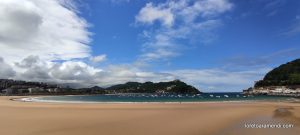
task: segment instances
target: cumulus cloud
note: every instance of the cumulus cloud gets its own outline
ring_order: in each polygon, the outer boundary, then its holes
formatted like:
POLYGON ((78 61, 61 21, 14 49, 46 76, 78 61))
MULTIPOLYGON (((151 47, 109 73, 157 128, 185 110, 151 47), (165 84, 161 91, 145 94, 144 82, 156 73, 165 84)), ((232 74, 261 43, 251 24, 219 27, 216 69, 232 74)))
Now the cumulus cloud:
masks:
POLYGON ((28 0, 0 0, 0 53, 9 63, 13 63, 30 55, 36 55, 45 60, 69 60, 75 58, 84 58, 89 56, 90 48, 87 44, 90 42, 89 32, 87 31, 88 23, 76 14, 75 8, 70 4, 73 3, 60 0, 48 0, 44 1, 28 0))
POLYGON ((130 81, 137 81, 141 82, 150 81, 167 81, 175 79, 174 77, 169 74, 165 73, 161 73, 147 72, 141 70, 133 66, 129 65, 113 65, 109 66, 104 69, 94 67, 87 64, 81 61, 77 61, 73 60, 72 61, 56 62, 47 62, 42 60, 37 56, 29 56, 18 62, 16 62, 13 68, 6 64, 5 64, 3 59, 1 59, 0 64, 3 68, 0 73, 0 75, 17 79, 31 81, 39 81, 52 82, 62 84, 75 84, 79 87, 87 87, 96 85, 103 86, 109 86, 115 84, 124 83, 130 81), (13 71, 14 68, 17 72, 13 71))
POLYGON ((29 57, 23 59, 22 61, 18 62, 15 63, 15 68, 13 69, 17 70, 17 75, 13 78, 17 79, 31 81, 42 81, 60 83, 78 83, 83 86, 90 85, 93 83, 86 83, 95 78, 97 78, 93 76, 97 73, 103 71, 100 69, 98 69, 88 65, 85 63, 81 61, 73 61, 73 60, 61 62, 47 62, 42 60, 37 56, 27 56, 29 57))
POLYGON ((104 54, 101 55, 90 57, 90 61, 92 61, 94 63, 99 63, 105 61, 107 58, 108 57, 104 54))
POLYGON ((164 8, 160 6, 156 7, 151 3, 147 3, 146 6, 141 9, 139 13, 136 17, 136 21, 139 22, 147 23, 151 24, 155 21, 157 20, 161 22, 164 25, 170 27, 173 25, 174 17, 171 11, 171 9, 164 8))
POLYGON ((89 75, 98 70, 95 69, 82 62, 75 62, 74 59, 90 58, 90 48, 88 45, 91 41, 90 37, 91 33, 87 29, 89 25, 84 19, 79 16, 80 13, 75 2, 67 0, 52 0, 46 1, 38 0, 0 0, 0 54, 2 58, 0 62, 1 66, 1 70, 0 72, 1 78, 10 78, 31 81, 42 81, 63 83, 66 82, 78 82, 75 80, 89 79, 89 75))
POLYGON ((98 72, 103 71, 100 69, 98 69, 94 67, 90 66, 83 62, 79 61, 68 61, 60 64, 58 63, 52 67, 51 68, 50 72, 53 77, 58 79, 67 80, 88 80, 89 76, 95 75, 98 72))
POLYGON ((180 54, 180 46, 188 46, 183 43, 179 40, 184 40, 191 41, 198 40, 202 43, 208 43, 212 41, 217 37, 214 33, 215 29, 222 25, 222 21, 217 17, 220 15, 232 9, 233 6, 234 5, 226 0, 201 0, 197 1, 193 0, 180 0, 176 1, 168 1, 161 3, 156 4, 148 3, 140 10, 135 19, 135 21, 143 24, 154 25, 154 22, 159 22, 162 24, 157 27, 150 28, 150 30, 147 30, 148 27, 144 30, 142 34, 146 41, 143 46, 142 52, 140 60, 143 61, 149 61, 158 60, 162 58, 165 59, 176 57, 180 54))

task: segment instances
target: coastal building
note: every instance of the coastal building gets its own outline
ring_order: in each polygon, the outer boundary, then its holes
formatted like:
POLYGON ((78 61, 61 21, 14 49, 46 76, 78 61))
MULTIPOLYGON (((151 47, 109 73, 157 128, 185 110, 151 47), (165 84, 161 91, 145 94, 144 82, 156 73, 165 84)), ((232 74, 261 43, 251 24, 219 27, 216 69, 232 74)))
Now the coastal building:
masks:
POLYGON ((246 90, 243 90, 244 95, 245 94, 254 95, 275 95, 292 96, 299 96, 300 94, 300 85, 299 87, 291 86, 264 86, 266 87, 262 87, 250 88, 246 90))
POLYGON ((49 88, 46 90, 50 93, 57 93, 62 91, 58 88, 49 88))
POLYGON ((9 88, 2 90, 2 94, 9 95, 10 95, 14 94, 14 90, 10 88, 9 88))
POLYGON ((29 93, 38 93, 44 91, 44 89, 39 87, 30 87, 32 88, 28 88, 29 93))
POLYGON ((16 92, 17 90, 17 94, 25 94, 29 93, 28 89, 17 89, 16 92))
POLYGON ((17 94, 25 94, 29 93, 28 89, 24 89, 20 88, 21 89, 12 88, 9 88, 2 90, 2 94, 8 95, 17 94))
POLYGON ((291 94, 298 93, 294 90, 290 89, 285 89, 284 88, 283 93, 287 94, 291 94))

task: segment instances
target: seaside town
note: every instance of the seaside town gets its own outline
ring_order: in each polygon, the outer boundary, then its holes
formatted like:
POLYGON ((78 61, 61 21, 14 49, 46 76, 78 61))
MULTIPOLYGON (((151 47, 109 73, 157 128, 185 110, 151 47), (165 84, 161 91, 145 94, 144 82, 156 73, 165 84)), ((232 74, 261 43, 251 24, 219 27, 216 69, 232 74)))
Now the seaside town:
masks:
MULTIPOLYGON (((64 87, 54 84, 50 84, 42 82, 29 82, 17 80, 5 79, 0 79, 0 95, 52 95, 75 94, 106 94, 107 91, 103 88, 95 86, 90 88, 73 89, 68 87, 64 87)), ((260 95, 283 96, 288 96, 299 97, 300 95, 300 85, 293 85, 289 86, 267 86, 255 87, 251 87, 245 90, 243 90, 243 94, 248 95, 260 95)), ((133 82, 124 84, 123 85, 121 89, 121 85, 116 85, 109 88, 111 92, 118 93, 129 93, 133 90, 134 90, 135 84, 133 82), (124 88, 125 86, 129 88, 124 88)), ((137 88, 141 89, 142 85, 137 83, 137 88)), ((163 90, 159 90, 157 91, 158 93, 162 92, 166 92, 163 90)), ((166 90, 170 90, 171 87, 167 87, 166 90)), ((175 85, 171 86, 174 87, 175 85)))
POLYGON ((243 94, 248 95, 265 95, 282 96, 290 96, 299 97, 300 95, 300 85, 295 85, 297 86, 270 86, 249 88, 245 90, 243 90, 243 94))
POLYGON ((43 82, 30 82, 18 80, 6 79, 0 79, 0 95, 4 96, 17 95, 15 96, 22 95, 20 96, 27 95, 75 95, 94 94, 104 94, 103 88, 96 86, 88 88, 81 88, 77 89, 62 85, 45 83, 43 82))
POLYGON ((46 83, 40 82, 29 82, 16 80, 6 79, 0 79, 0 87, 1 95, 9 95, 28 94, 37 94, 54 93, 58 93, 62 92, 63 89, 57 85, 51 85, 46 83))

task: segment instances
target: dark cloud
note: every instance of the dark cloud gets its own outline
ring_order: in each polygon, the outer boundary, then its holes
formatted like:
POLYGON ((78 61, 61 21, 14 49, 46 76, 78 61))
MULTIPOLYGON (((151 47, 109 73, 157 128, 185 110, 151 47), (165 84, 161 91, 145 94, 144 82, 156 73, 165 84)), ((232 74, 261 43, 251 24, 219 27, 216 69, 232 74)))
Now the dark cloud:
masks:
POLYGON ((11 78, 15 76, 16 74, 16 73, 11 66, 6 63, 5 62, 3 58, 1 56, 0 59, 0 78, 4 79, 9 78, 11 78))
POLYGON ((27 57, 20 62, 16 62, 15 65, 22 68, 28 68, 29 66, 29 68, 33 66, 39 62, 40 60, 38 56, 35 56, 31 55, 27 57))

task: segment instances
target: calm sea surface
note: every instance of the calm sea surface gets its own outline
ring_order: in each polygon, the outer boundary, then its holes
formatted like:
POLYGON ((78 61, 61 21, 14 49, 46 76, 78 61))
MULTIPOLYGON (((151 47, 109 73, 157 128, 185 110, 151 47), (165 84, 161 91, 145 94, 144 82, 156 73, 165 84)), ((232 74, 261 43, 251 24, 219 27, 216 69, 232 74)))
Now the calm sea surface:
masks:
POLYGON ((289 97, 271 96, 247 96, 243 95, 240 93, 202 93, 204 94, 192 95, 168 95, 146 94, 126 94, 104 95, 95 95, 73 96, 56 96, 40 97, 25 99, 29 101, 46 102, 210 102, 221 101, 219 102, 226 101, 247 101, 251 100, 258 101, 278 101, 289 100, 293 99, 289 97))

